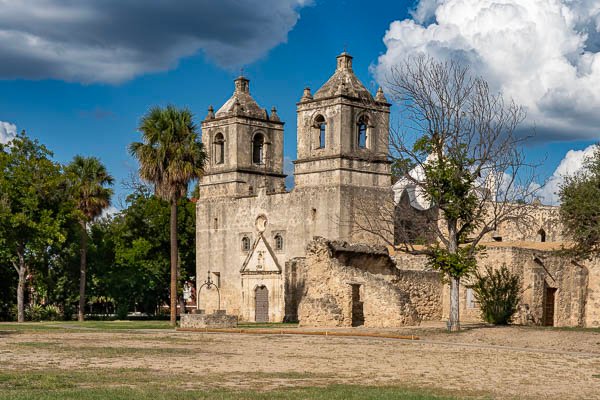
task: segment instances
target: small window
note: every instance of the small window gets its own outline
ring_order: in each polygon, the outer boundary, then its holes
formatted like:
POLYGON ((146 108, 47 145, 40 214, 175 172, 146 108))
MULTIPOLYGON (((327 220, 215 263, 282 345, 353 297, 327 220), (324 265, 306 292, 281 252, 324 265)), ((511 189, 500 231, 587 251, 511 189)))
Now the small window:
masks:
POLYGON ((218 133, 215 137, 214 146, 215 164, 223 164, 225 159, 225 148, 224 137, 222 133, 218 133))
POLYGON ((279 234, 277 234, 274 239, 275 241, 275 250, 279 251, 283 250, 284 240, 283 242, 283 237, 279 234))
POLYGON ((366 148, 367 146, 367 121, 366 117, 363 116, 359 118, 358 125, 358 130, 357 141, 359 148, 366 148))
POLYGON ((245 235, 242 239, 242 251, 246 252, 250 251, 250 239, 246 236, 245 235))
POLYGON ((252 144, 252 151, 253 163, 261 166, 264 162, 264 137, 260 132, 254 136, 252 144))
POLYGON ((315 126, 318 130, 318 135, 319 144, 318 148, 325 148, 326 146, 326 123, 324 118, 322 115, 318 115, 315 119, 315 126))

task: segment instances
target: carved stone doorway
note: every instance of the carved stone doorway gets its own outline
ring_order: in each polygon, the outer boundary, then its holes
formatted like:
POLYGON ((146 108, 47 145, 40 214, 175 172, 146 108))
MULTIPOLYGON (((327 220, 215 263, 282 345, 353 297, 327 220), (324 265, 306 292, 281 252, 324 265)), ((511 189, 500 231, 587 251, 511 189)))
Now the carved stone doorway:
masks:
POLYGON ((544 310, 544 326, 554 326, 555 301, 557 288, 546 287, 545 299, 544 310))
POLYGON ((264 286, 258 286, 255 291, 255 322, 269 322, 269 296, 268 289, 264 286))

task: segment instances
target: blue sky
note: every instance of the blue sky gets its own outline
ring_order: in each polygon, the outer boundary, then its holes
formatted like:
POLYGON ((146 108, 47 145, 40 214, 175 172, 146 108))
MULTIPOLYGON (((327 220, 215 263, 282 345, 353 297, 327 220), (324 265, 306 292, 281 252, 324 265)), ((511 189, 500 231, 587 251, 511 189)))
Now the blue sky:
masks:
MULTIPOLYGON (((68 162, 75 154, 92 155, 100 158, 116 178, 117 206, 127 192, 119 183, 138 168, 126 151, 127 144, 140 138, 136 128, 139 119, 150 106, 170 103, 191 108, 199 121, 204 118, 208 106, 220 107, 231 94, 240 65, 251 82, 251 93, 263 108, 276 106, 285 126, 285 155, 293 160, 296 153, 296 122, 295 107, 304 87, 309 86, 315 91, 333 73, 336 55, 346 48, 354 57, 354 70, 364 84, 375 92, 379 70, 398 58, 398 51, 407 52, 406 48, 398 48, 392 37, 396 32, 408 36, 408 22, 415 20, 422 29, 445 22, 427 14, 427 7, 437 7, 432 1, 353 1, 316 0, 309 4, 303 1, 274 2, 272 16, 269 9, 261 10, 256 24, 250 24, 242 34, 250 38, 246 42, 227 33, 217 45, 211 26, 196 35, 202 38, 173 56, 169 43, 158 45, 164 55, 147 60, 142 50, 129 60, 119 61, 120 52, 88 56, 102 60, 102 66, 82 64, 78 57, 85 57, 88 52, 67 47, 71 40, 59 38, 51 18, 47 30, 34 31, 27 23, 17 24, 30 11, 22 6, 37 7, 40 0, 25 0, 0 6, 8 8, 3 15, 11 14, 17 17, 10 21, 0 17, 0 30, 21 31, 59 42, 65 58, 48 56, 34 48, 30 54, 21 49, 3 56, 15 61, 15 67, 0 67, 0 120, 15 125, 48 146, 60 162, 68 162), (390 24, 395 21, 402 23, 390 29, 390 24), (270 28, 270 18, 278 26, 270 28), (408 14, 415 9, 421 14, 408 14)), ((545 119, 550 114, 542 109, 537 139, 528 146, 527 153, 533 159, 545 161, 539 171, 540 183, 552 175, 569 150, 583 150, 598 139, 592 121, 580 126, 570 115, 564 118, 568 124, 554 123, 558 118, 556 113, 545 119)), ((247 21, 255 10, 250 9, 232 17, 247 21)), ((67 25, 64 34, 78 34, 78 25, 67 25)), ((111 32, 112 35, 144 35, 143 28, 138 32, 111 32)), ((53 0, 64 14, 65 1, 53 0)), ((90 36, 107 34, 99 27, 97 33, 90 29, 90 36)), ((508 88, 496 74, 500 87, 508 88)), ((127 42, 128 49, 141 44, 127 42)), ((100 15, 108 10, 92 10, 100 15)), ((221 18, 230 18, 226 10, 221 18)), ((109 39, 121 43, 121 37, 109 39)), ((166 24, 166 31, 174 28, 166 24)), ((115 1, 115 8, 122 7, 115 1)))

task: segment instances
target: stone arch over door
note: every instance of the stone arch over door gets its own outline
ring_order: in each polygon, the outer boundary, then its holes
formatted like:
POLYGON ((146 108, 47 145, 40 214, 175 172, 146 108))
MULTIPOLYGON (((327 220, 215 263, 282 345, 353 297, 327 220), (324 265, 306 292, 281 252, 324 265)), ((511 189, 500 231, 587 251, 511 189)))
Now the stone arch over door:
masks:
POLYGON ((262 285, 255 288, 255 322, 269 322, 269 292, 266 286, 262 285))

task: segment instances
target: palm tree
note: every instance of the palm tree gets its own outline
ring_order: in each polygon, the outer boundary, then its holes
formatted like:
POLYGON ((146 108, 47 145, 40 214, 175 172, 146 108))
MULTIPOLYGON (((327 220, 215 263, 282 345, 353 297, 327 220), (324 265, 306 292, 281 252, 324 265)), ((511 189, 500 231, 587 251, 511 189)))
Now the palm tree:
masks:
POLYGON ((110 206, 110 200, 113 193, 112 189, 105 187, 113 184, 113 178, 107 171, 105 167, 98 158, 92 157, 84 157, 77 154, 73 160, 66 168, 72 191, 72 195, 75 202, 75 207, 78 212, 78 219, 81 230, 80 259, 80 290, 78 316, 78 321, 83 321, 85 313, 85 299, 86 281, 88 238, 87 227, 89 223, 102 214, 105 209, 110 206))
POLYGON ((186 196, 190 182, 202 176, 207 157, 203 145, 200 141, 196 126, 193 121, 193 115, 187 108, 179 109, 174 106, 170 105, 165 108, 153 107, 142 118, 139 129, 142 133, 143 142, 133 142, 129 147, 130 153, 138 159, 141 178, 153 184, 155 189, 155 194, 169 203, 171 208, 170 223, 170 321, 172 326, 176 326, 178 244, 177 243, 177 200, 186 196))

